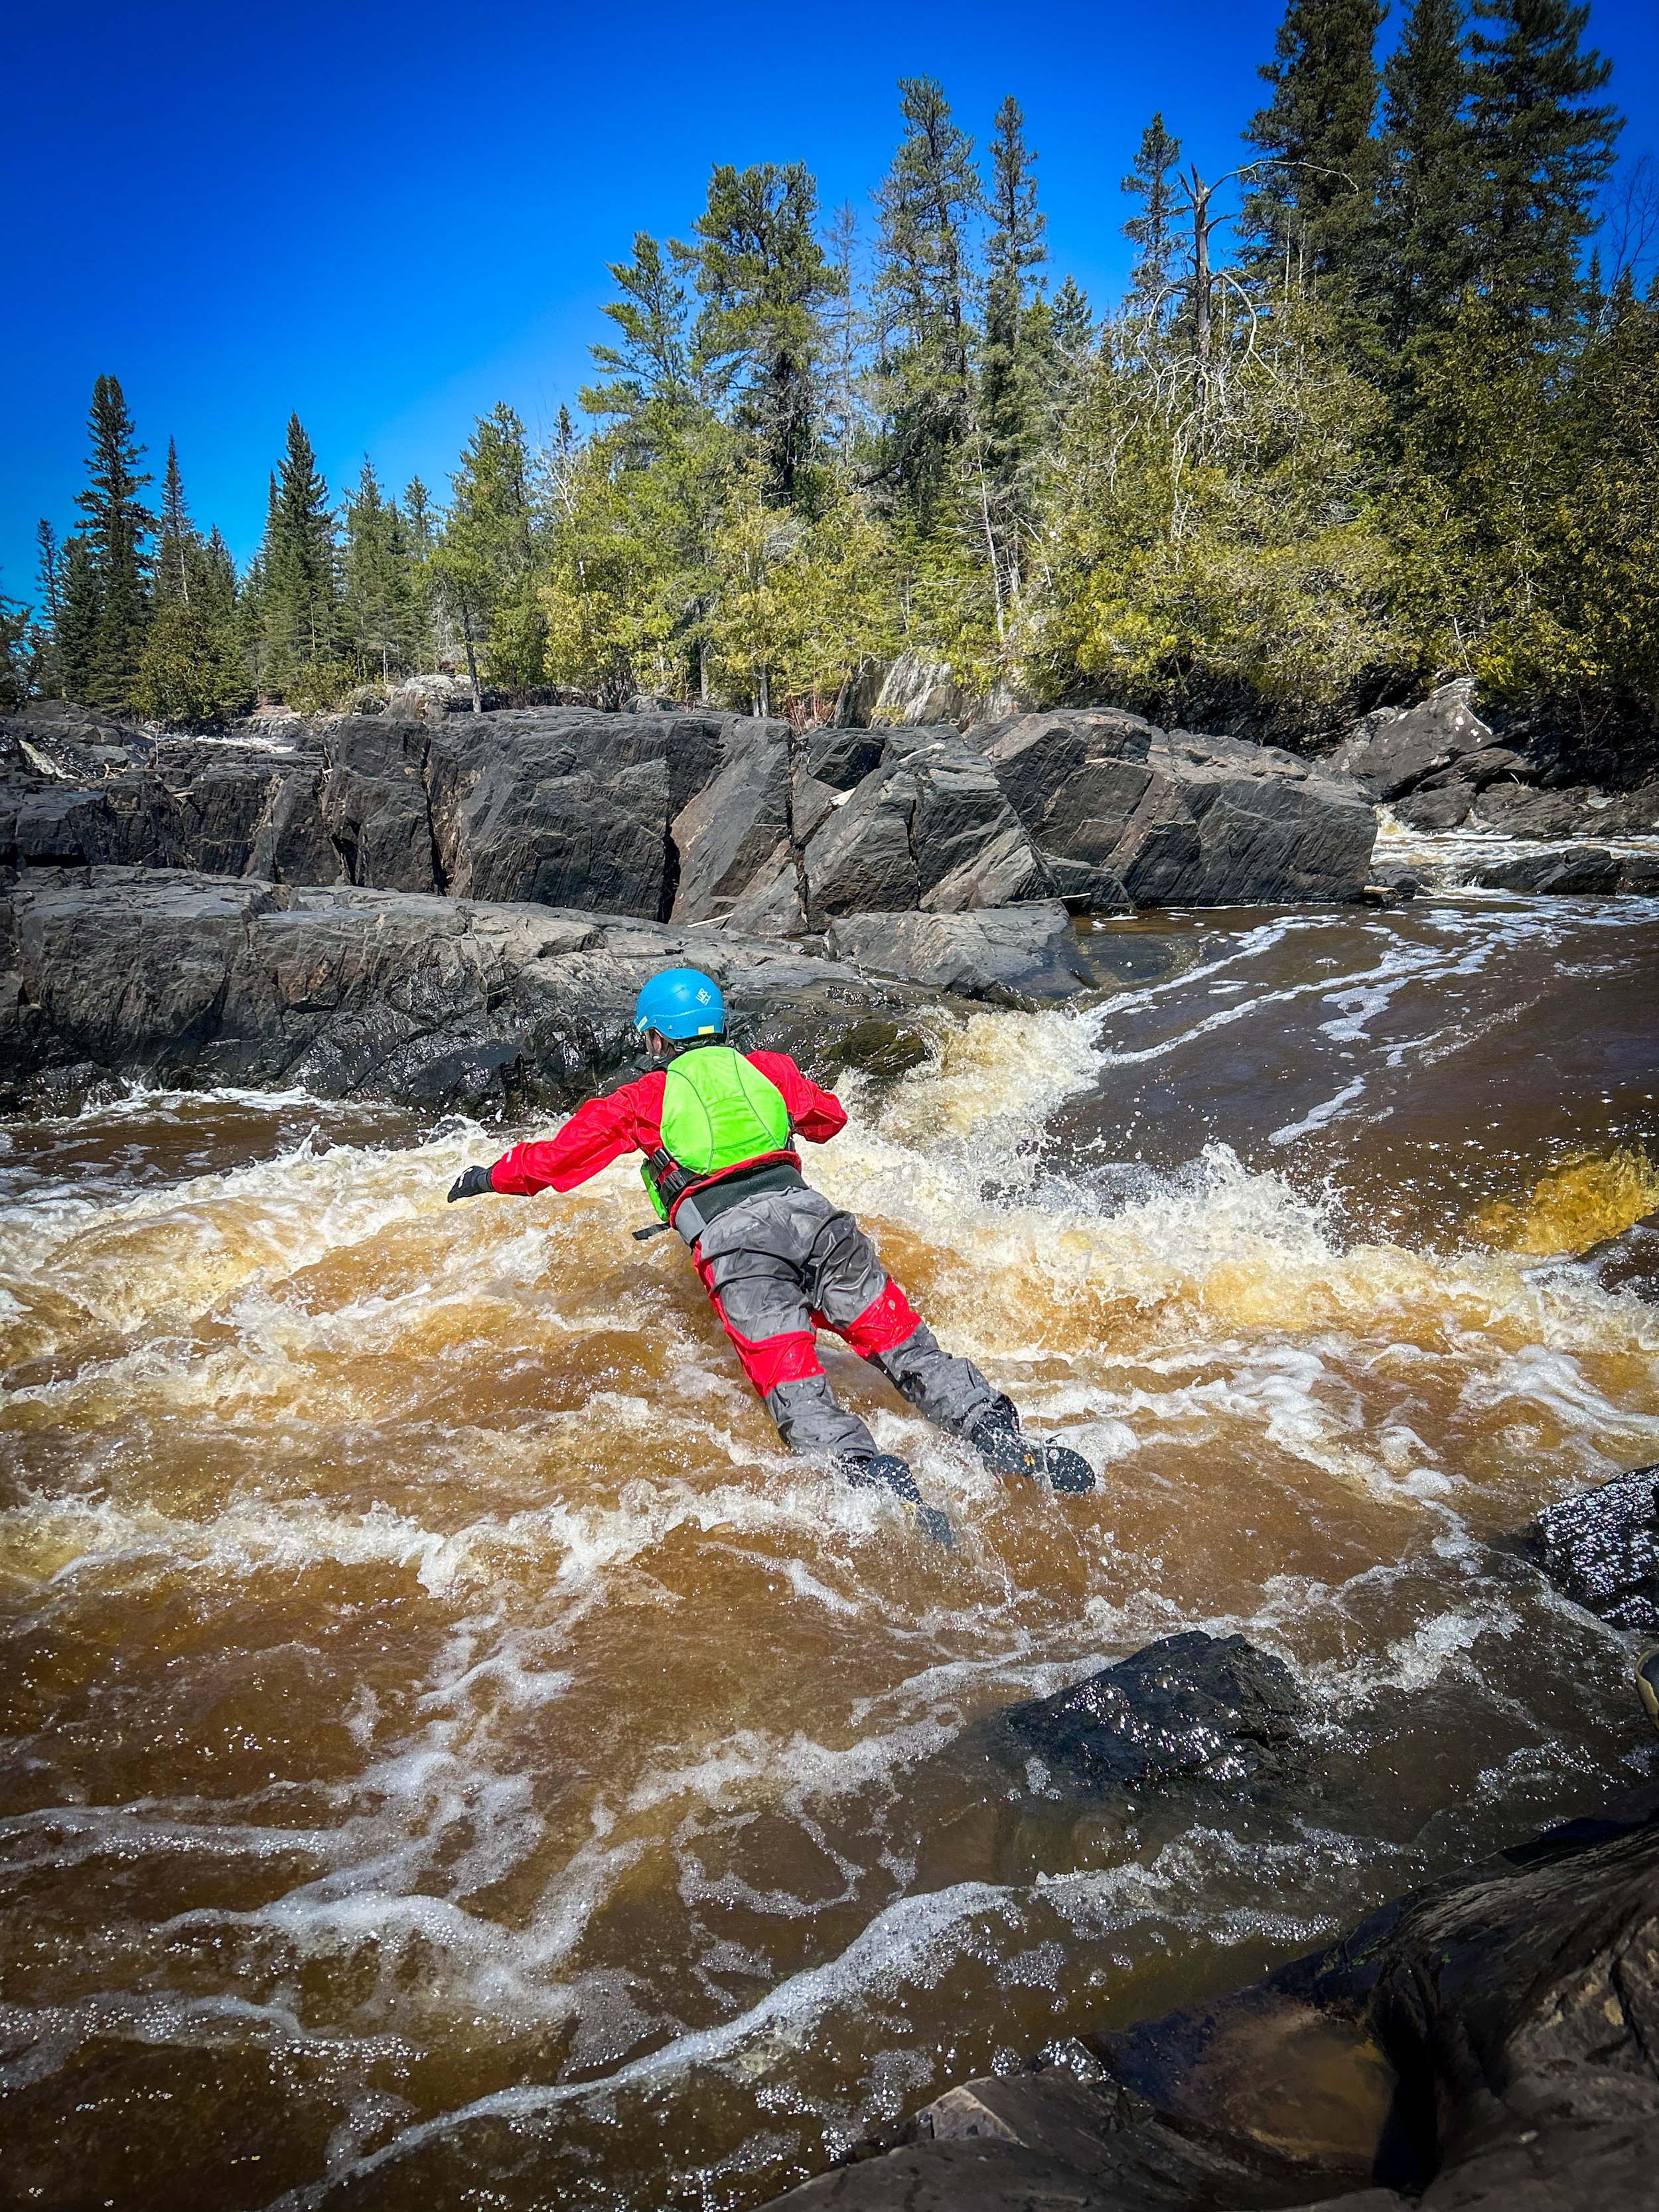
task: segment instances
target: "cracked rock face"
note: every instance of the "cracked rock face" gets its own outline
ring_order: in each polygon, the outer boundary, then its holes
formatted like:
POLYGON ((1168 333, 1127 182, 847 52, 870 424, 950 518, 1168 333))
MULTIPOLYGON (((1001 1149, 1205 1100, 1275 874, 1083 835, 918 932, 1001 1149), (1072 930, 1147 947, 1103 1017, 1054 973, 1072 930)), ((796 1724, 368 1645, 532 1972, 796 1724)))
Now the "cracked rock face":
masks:
POLYGON ((161 738, 89 721, 11 721, 0 729, 0 866, 152 866, 295 884, 331 884, 552 904, 674 923, 721 920, 757 935, 796 936, 857 912, 958 913, 1059 896, 1075 912, 1160 903, 1242 903, 1349 897, 1364 884, 1375 823, 1357 787, 1268 748, 1173 732, 1110 711, 1019 714, 962 735, 951 725, 795 732, 786 722, 648 702, 628 714, 546 707, 429 719, 387 712, 282 726, 231 739, 161 738))
POLYGON ((847 1060, 846 1041, 875 1017, 909 1012, 914 994, 793 948, 724 932, 549 908, 349 886, 295 887, 180 872, 112 868, 34 872, 0 899, 0 1058, 14 1102, 25 1095, 69 1099, 102 1082, 137 1078, 179 1087, 303 1085, 322 1097, 378 1098, 465 1111, 570 1105, 633 1056, 632 1009, 640 987, 657 968, 687 961, 713 972, 726 992, 740 1042, 777 1044, 821 1066, 847 1060))

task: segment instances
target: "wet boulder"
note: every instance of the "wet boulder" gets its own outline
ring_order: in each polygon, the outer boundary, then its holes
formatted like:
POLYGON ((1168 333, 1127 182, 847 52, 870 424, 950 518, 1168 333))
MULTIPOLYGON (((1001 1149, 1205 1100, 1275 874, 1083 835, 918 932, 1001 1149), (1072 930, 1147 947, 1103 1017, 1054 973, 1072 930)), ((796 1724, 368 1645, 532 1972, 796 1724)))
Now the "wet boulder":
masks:
POLYGON ((1589 845, 1574 845, 1486 863, 1474 872, 1470 880, 1476 887, 1534 896, 1598 896, 1613 893, 1620 888, 1621 862, 1607 848, 1589 845))
POLYGON ((1052 1000, 1074 997, 1095 981, 1080 956, 1068 911, 1059 901, 1036 901, 1018 905, 956 914, 871 914, 837 919, 830 923, 826 939, 831 957, 876 973, 972 998, 1000 997, 1052 1000))
POLYGON ((1508 781, 1492 784, 1480 793, 1475 805, 1475 817, 1482 825, 1510 836, 1543 841, 1567 839, 1583 829, 1591 817, 1587 792, 1580 789, 1542 790, 1508 781))
POLYGON ((816 929, 838 916, 918 909, 947 913, 1001 905, 1042 894, 1042 872, 1024 830, 983 757, 949 726, 895 731, 885 739, 878 765, 844 792, 832 792, 805 841, 802 858, 808 920, 816 929))
POLYGON ((1424 832, 1439 832, 1459 827, 1468 819, 1475 795, 1473 787, 1455 781, 1414 792, 1395 803, 1394 811, 1399 821, 1412 829, 1424 832))
POLYGON ((1331 758, 1331 768, 1354 779, 1368 798, 1376 802, 1394 800, 1464 756, 1479 753, 1492 745, 1492 730, 1474 710, 1472 680, 1462 678, 1441 686, 1425 700, 1408 709, 1382 708, 1364 718, 1331 758))
POLYGON ((1626 1230, 1595 1245, 1581 1255, 1578 1264, 1590 1272, 1602 1288, 1611 1291, 1627 1290, 1652 1303, 1659 1303, 1659 1211, 1640 1218, 1626 1230))
POLYGON ((1000 1729, 1017 1746, 1085 1788, 1105 1790, 1148 1787, 1181 1777, 1230 1782, 1276 1775, 1294 1764, 1306 1707, 1287 1666, 1274 1656, 1256 1650, 1239 1634, 1219 1639, 1194 1630, 1163 1639, 1060 1692, 1010 1708, 1000 1717, 1000 1729))
POLYGON ((1081 2212, 1238 2212, 1267 2206, 1339 2212, 1651 2212, 1659 2154, 1659 1826, 1651 1798, 1624 1814, 1577 1822, 1386 1905, 1319 1952, 1283 1966, 1246 1990, 1117 2031, 1068 2039, 1017 2073, 961 2082, 883 2133, 865 2155, 776 2201, 802 2212, 1033 2212, 1039 2204, 1081 2212))
POLYGON ((1567 1498, 1540 1514, 1523 1540, 1546 1575, 1565 1594, 1617 1627, 1648 1634, 1659 1633, 1659 1463, 1632 1470, 1567 1498))

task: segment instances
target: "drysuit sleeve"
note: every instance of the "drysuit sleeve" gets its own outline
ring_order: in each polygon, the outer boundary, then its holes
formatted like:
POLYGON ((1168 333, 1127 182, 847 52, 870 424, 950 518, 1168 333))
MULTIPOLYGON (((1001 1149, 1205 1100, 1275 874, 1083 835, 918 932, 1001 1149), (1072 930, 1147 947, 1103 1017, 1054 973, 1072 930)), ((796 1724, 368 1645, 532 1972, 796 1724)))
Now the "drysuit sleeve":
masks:
POLYGON ((782 1093, 796 1133, 812 1143, 824 1143, 845 1127, 848 1115, 835 1094, 822 1089, 804 1075, 789 1055, 758 1050, 747 1055, 751 1062, 782 1093))
POLYGON ((514 1146, 489 1170, 491 1184, 498 1194, 530 1196, 550 1188, 562 1192, 580 1185, 626 1152, 653 1152, 659 1144, 665 1074, 656 1071, 607 1095, 584 1103, 550 1139, 529 1141, 514 1146))

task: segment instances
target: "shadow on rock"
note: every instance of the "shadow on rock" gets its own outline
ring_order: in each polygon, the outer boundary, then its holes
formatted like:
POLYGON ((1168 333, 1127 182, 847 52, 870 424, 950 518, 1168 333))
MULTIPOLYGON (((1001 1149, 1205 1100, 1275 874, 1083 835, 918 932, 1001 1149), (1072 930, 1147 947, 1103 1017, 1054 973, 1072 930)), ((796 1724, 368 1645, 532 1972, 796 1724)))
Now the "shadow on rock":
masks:
POLYGON ((1266 2206, 1389 2212, 1419 2201, 1427 2212, 1651 2212, 1659 2149, 1659 1796, 1619 1817, 1571 1825, 1386 1905, 1333 1945, 1215 2004, 1050 2050, 1022 2075, 980 2079, 948 2091, 847 2165, 776 2200, 793 2212, 1214 2212, 1266 2206))

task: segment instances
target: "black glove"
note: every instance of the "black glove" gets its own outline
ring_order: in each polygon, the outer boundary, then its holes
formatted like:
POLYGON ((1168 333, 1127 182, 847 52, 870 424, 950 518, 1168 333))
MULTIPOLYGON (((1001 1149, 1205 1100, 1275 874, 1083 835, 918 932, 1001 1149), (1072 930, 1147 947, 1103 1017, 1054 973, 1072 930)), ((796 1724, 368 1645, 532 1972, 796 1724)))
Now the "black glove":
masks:
POLYGON ((494 1192, 489 1168, 478 1166, 466 1168, 458 1178, 447 1194, 448 1202, 453 1203, 458 1200, 494 1192))

